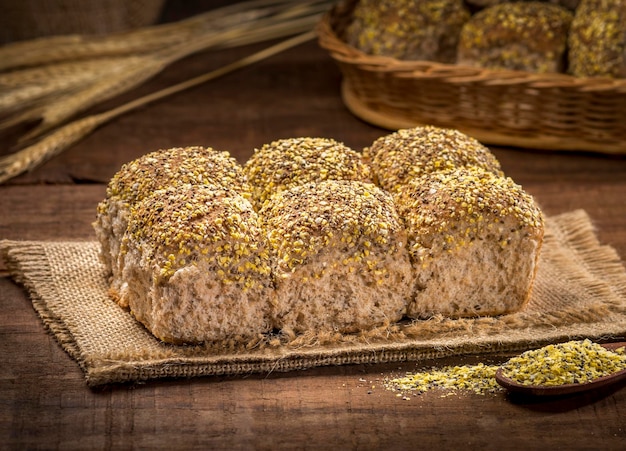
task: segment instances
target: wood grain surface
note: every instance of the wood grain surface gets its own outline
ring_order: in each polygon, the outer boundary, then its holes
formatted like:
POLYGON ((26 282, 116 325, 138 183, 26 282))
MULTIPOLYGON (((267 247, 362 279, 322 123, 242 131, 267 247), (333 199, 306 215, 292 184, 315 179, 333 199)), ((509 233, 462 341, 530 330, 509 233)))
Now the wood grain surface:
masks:
MULTIPOLYGON (((568 397, 536 400, 498 393, 486 395, 463 393, 446 396, 436 391, 403 399, 382 386, 383 379, 425 366, 485 362, 486 358, 470 356, 423 363, 329 367, 291 373, 158 381, 89 390, 79 368, 44 329, 24 290, 7 276, 5 264, 0 261, 0 355, 0 449, 450 449, 460 447, 490 449, 622 449, 626 440, 626 386, 568 397)), ((256 148, 274 139, 301 136, 333 137, 359 150, 387 131, 360 121, 347 111, 339 96, 340 74, 335 64, 313 41, 263 62, 122 117, 106 125, 69 150, 39 168, 0 187, 0 239, 49 240, 80 240, 96 238, 91 227, 98 201, 104 196, 106 184, 123 163, 155 149, 196 144, 230 151, 243 163, 256 148)), ((581 153, 529 151, 521 149, 493 148, 506 173, 532 193, 548 215, 584 208, 595 223, 599 239, 626 258, 626 159, 581 153)), ((101 110, 212 69, 265 47, 256 45, 188 57, 138 89, 97 108, 101 110)), ((8 152, 18 131, 10 130, 0 136, 3 153, 8 152)), ((194 12, 169 6, 165 12, 175 19, 194 12)), ((212 2, 193 2, 194 7, 207 8, 212 2)), ((493 356, 492 361, 502 360, 507 356, 493 356)))

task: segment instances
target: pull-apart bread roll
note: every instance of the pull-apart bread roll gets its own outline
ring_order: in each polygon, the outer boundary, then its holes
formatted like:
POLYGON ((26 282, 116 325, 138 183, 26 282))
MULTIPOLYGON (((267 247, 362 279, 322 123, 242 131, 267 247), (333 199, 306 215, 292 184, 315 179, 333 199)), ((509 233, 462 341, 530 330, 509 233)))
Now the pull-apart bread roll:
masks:
POLYGON ((426 318, 438 314, 448 317, 463 317, 496 315, 514 312, 522 308, 529 298, 534 279, 544 231, 542 214, 532 197, 510 179, 475 167, 463 167, 452 170, 432 173, 411 181, 402 187, 395 198, 398 212, 405 222, 408 235, 408 248, 415 270, 416 294, 406 313, 413 318, 426 318))
POLYGON ((275 324, 277 328, 295 333, 317 331, 357 332, 401 320, 413 286, 411 266, 406 248, 406 236, 390 196, 372 183, 352 181, 325 181, 297 186, 279 193, 266 202, 260 213, 268 238, 276 293, 275 324))
POLYGON ((626 0, 581 0, 570 29, 569 40, 569 73, 575 76, 585 77, 590 76, 608 76, 618 78, 626 78, 626 0))
POLYGON ((114 175, 107 188, 106 198, 98 205, 96 221, 93 225, 98 239, 101 244, 101 259, 112 275, 111 295, 119 298, 119 291, 123 284, 118 258, 122 238, 126 230, 131 207, 152 194, 156 190, 183 184, 202 184, 209 183, 220 186, 230 187, 248 198, 250 189, 242 173, 241 166, 228 152, 195 146, 197 147, 174 148, 152 152, 126 164, 114 175))
POLYGON ((508 69, 542 73, 563 72, 565 68, 567 40, 570 25, 573 18, 572 12, 558 5, 535 2, 504 3, 489 7, 475 14, 464 26, 460 36, 458 48, 458 64, 497 69, 508 69))
POLYGON ((261 208, 264 202, 272 195, 294 186, 310 182, 317 182, 327 180, 347 180, 370 181, 371 175, 371 169, 362 160, 361 154, 353 150, 344 144, 328 138, 319 138, 302 137, 281 139, 264 145, 256 150, 243 167, 243 171, 252 187, 253 203, 257 208, 261 208))
POLYGON ((269 311, 272 297, 269 257, 257 215, 249 201, 233 190, 209 185, 183 185, 157 191, 132 207, 128 220, 128 228, 122 242, 123 278, 126 283, 121 292, 122 302, 128 305, 132 314, 161 340, 174 343, 196 343, 208 341, 242 340, 251 339, 271 330, 269 311))
POLYGON ((346 39, 349 44, 367 54, 388 56, 403 60, 424 60, 451 63, 455 61, 459 34, 463 25, 470 17, 469 11, 462 0, 360 0, 356 5, 353 12, 353 19, 346 32, 346 39))
POLYGON ((496 174, 502 175, 500 164, 490 150, 475 139, 453 129, 448 129, 431 126, 423 126, 407 129, 402 129, 379 138, 370 146, 364 149, 364 158, 371 166, 375 177, 380 186, 392 193, 411 179, 433 172, 464 166, 475 166, 483 168, 496 174))

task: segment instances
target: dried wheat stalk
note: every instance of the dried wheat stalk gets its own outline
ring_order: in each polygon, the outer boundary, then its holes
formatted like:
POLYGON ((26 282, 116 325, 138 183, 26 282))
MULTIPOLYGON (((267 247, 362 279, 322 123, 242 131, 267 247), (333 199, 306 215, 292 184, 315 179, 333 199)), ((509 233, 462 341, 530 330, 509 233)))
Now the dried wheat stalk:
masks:
POLYGON ((314 38, 314 32, 309 31, 275 45, 218 69, 170 87, 132 101, 106 112, 80 119, 58 129, 38 142, 15 153, 0 159, 0 184, 22 173, 29 171, 62 152, 85 137, 99 126, 115 118, 132 110, 174 94, 209 81, 262 60, 290 48, 301 44, 314 38))
MULTIPOLYGON (((47 96, 57 93, 61 95, 73 91, 87 83, 94 82, 108 77, 110 73, 121 73, 128 65, 139 64, 146 64, 146 54, 111 57, 103 57, 93 54, 90 59, 62 62, 4 73, 0 73, 0 114, 10 112, 18 108, 25 108, 38 101, 45 101, 47 96)), ((282 37, 293 30, 294 34, 310 27, 317 14, 324 11, 325 2, 317 5, 311 4, 291 6, 284 13, 280 12, 271 18, 271 22, 258 20, 260 13, 256 11, 239 12, 234 16, 226 17, 219 27, 214 27, 199 34, 196 39, 172 43, 147 54, 157 56, 172 49, 184 56, 195 51, 210 47, 222 47, 240 45, 282 37), (229 28, 228 33, 220 33, 220 29, 229 28), (250 16, 258 19, 251 21, 250 16), (297 12, 305 7, 304 11, 297 12)), ((19 121, 15 119, 4 127, 19 121)), ((263 15, 267 16, 267 11, 263 11, 263 15)), ((30 119, 33 115, 26 115, 30 119)))
MULTIPOLYGON (((190 54, 212 48, 246 44, 302 32, 311 29, 329 2, 291 2, 283 0, 257 0, 243 4, 263 5, 263 8, 242 10, 240 4, 224 8, 209 14, 212 19, 220 18, 219 24, 204 30, 192 39, 164 47, 156 51, 139 56, 109 59, 110 65, 104 67, 90 60, 80 76, 81 66, 76 64, 68 66, 66 62, 62 68, 48 71, 49 78, 43 78, 45 71, 26 70, 27 74, 31 79, 36 78, 41 84, 24 86, 2 91, 2 78, 0 78, 0 114, 14 111, 17 107, 24 110, 1 123, 0 129, 7 128, 23 122, 31 122, 42 119, 38 126, 22 138, 21 142, 32 139, 56 127, 78 113, 98 103, 132 89, 155 75, 174 62, 190 54), (77 82, 69 83, 62 77, 69 73, 77 82), (236 11, 228 16, 223 11, 236 11), (97 75, 92 74, 95 66, 97 75)), ((118 43, 118 37, 110 39, 118 43)), ((189 27, 185 22, 183 29, 189 27)), ((139 35, 146 34, 139 30, 139 35)), ((155 30, 149 30, 153 35, 155 30)))
POLYGON ((77 35, 52 37, 10 44, 0 48, 0 71, 65 61, 97 58, 107 56, 118 56, 130 54, 142 54, 193 39, 196 35, 211 31, 223 24, 225 20, 234 23, 254 22, 258 18, 275 14, 288 8, 313 8, 317 7, 328 8, 332 2, 320 0, 299 1, 289 0, 252 0, 220 8, 174 23, 159 25, 122 33, 118 33, 106 36, 87 36, 77 35))
POLYGON ((31 142, 50 132, 48 136, 21 150, 0 159, 0 183, 33 168, 77 142, 103 123, 137 107, 212 79, 276 53, 311 38, 308 33, 333 2, 328 0, 295 1, 291 0, 251 0, 205 13, 177 23, 163 25, 102 37, 69 36, 48 38, 14 44, 0 48, 0 69, 13 68, 8 72, 0 73, 0 116, 12 115, 0 123, 0 130, 25 122, 42 121, 21 139, 20 143, 31 142), (88 108, 138 86, 176 61, 193 53, 214 48, 224 48, 269 40, 304 32, 305 33, 240 61, 100 114, 91 116, 61 127, 67 120, 88 108))

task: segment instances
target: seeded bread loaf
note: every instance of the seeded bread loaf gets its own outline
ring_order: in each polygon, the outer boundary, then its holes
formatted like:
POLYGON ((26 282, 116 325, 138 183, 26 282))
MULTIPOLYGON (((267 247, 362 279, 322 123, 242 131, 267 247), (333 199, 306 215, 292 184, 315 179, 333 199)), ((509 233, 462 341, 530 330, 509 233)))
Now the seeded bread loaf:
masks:
POLYGON ((464 25, 459 37, 457 64, 496 69, 509 69, 540 73, 563 72, 565 68, 568 31, 573 18, 572 12, 561 6, 547 3, 531 2, 503 3, 488 7, 478 12, 464 25))
POLYGON ((457 131, 427 126, 397 131, 375 141, 361 154, 338 142, 321 138, 295 138, 276 141, 259 149, 242 168, 228 153, 202 148, 171 149, 152 153, 125 165, 108 185, 107 196, 99 206, 95 230, 102 244, 103 260, 111 272, 111 294, 158 338, 169 343, 250 342, 277 329, 288 335, 323 332, 356 333, 399 321, 405 317, 420 319, 440 315, 453 318, 504 314, 521 309, 530 296, 543 236, 543 218, 532 198, 504 174, 495 156, 477 141, 457 131))
POLYGON ((197 343, 209 341, 240 341, 251 340, 271 330, 270 313, 272 294, 269 257, 257 215, 249 201, 233 190, 211 185, 179 185, 155 192, 134 205, 128 218, 128 228, 124 236, 120 252, 122 271, 121 278, 125 281, 120 294, 122 303, 128 305, 133 316, 162 341, 175 343, 197 343))
POLYGON ((388 56, 403 60, 425 60, 452 63, 456 58, 456 48, 461 27, 470 17, 469 11, 462 0, 360 0, 354 8, 352 21, 346 31, 346 42, 368 54, 388 56))
POLYGON ((191 147, 164 149, 146 154, 137 159, 126 164, 115 174, 108 185, 105 199, 98 205, 97 218, 93 225, 98 239, 101 245, 101 259, 112 276, 111 294, 119 300, 119 291, 124 282, 122 278, 118 258, 122 238, 126 230, 130 209, 138 202, 149 196, 156 190, 183 184, 200 184, 209 183, 234 189, 245 197, 250 198, 250 190, 238 162, 227 152, 196 146, 191 147))
POLYGON ((569 34, 569 65, 568 72, 572 75, 581 77, 596 76, 608 76, 618 78, 626 78, 626 0, 581 0, 574 17, 569 34))
POLYGON ((373 184, 355 181, 324 181, 296 186, 271 197, 260 213, 268 237, 276 294, 275 327, 294 333, 319 331, 356 332, 395 322, 403 317, 413 286, 413 279, 406 244, 406 235, 398 217, 391 197, 373 184))
POLYGON ((413 318, 426 318, 436 315, 455 317, 498 315, 519 311, 528 300, 533 284, 544 231, 542 214, 532 197, 510 179, 472 166, 428 174, 421 178, 414 179, 401 187, 395 197, 399 215, 403 218, 408 236, 408 247, 415 273, 416 290, 414 298, 407 308, 407 315, 413 318))
POLYGON ((386 190, 393 193, 402 185, 412 179, 431 172, 445 170, 463 166, 477 166, 501 175, 500 164, 491 151, 476 140, 454 129, 448 129, 431 126, 423 126, 407 129, 402 129, 379 138, 363 151, 365 161, 370 164, 376 181, 386 190))

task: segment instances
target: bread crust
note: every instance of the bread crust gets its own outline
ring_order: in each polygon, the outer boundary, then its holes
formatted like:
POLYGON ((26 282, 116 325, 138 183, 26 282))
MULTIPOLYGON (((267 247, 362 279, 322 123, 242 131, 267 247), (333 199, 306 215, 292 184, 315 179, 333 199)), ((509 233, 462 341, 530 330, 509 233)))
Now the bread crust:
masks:
POLYGON ((473 138, 464 134, 457 130, 426 125, 407 129, 402 129, 379 138, 363 151, 364 159, 371 165, 376 182, 386 190, 392 193, 412 179, 434 172, 446 170, 464 166, 478 166, 499 175, 503 174, 499 162, 489 149, 473 138))
POLYGON ((333 139, 321 138, 300 137, 280 139, 264 145, 260 148, 256 149, 254 153, 243 166, 243 171, 252 188, 253 202, 256 208, 260 209, 264 203, 270 196, 297 185, 328 180, 344 180, 371 181, 371 168, 363 162, 360 154, 344 144, 333 139))

